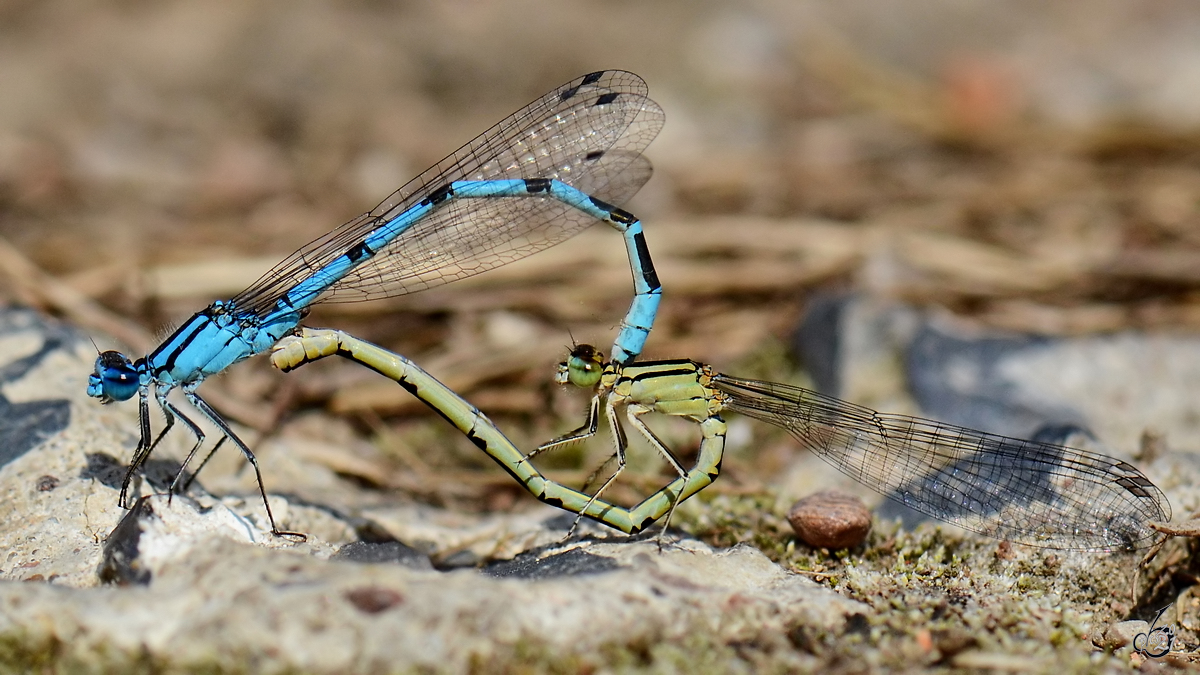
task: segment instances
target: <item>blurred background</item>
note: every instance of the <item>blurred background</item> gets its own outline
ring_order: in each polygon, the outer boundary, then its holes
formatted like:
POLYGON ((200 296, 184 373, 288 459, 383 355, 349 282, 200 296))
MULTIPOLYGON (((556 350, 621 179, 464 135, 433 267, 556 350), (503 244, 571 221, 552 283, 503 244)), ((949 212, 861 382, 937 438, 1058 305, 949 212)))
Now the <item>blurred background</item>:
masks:
MULTIPOLYGON (((643 219, 665 298, 645 358, 695 358, 737 375, 808 384, 791 337, 815 299, 845 292, 945 315, 980 328, 1043 335, 1094 335, 1134 329, 1193 331, 1200 323, 1200 40, 1200 6, 1171 0, 973 3, 949 0, 560 2, 144 2, 73 3, 60 1, 2 0, 0 21, 0 294, 78 324, 102 346, 146 352, 165 331, 215 299, 232 296, 295 248, 376 204, 398 186, 527 102, 586 71, 619 68, 640 73, 668 117, 665 129, 648 150, 656 175, 626 208, 643 219)), ((485 275, 411 296, 373 303, 321 306, 306 324, 341 328, 409 356, 485 410, 525 449, 573 427, 585 407, 584 396, 555 391, 550 374, 572 341, 610 345, 633 290, 620 238, 596 226, 568 243, 485 275)), ((205 396, 259 439, 290 436, 339 480, 494 509, 521 503, 509 478, 395 385, 350 364, 322 363, 283 377, 259 358, 205 384, 205 396)), ((750 489, 798 455, 794 443, 737 426, 721 490, 750 489)), ((604 449, 590 455, 564 451, 546 460, 563 480, 582 481, 604 449)), ((631 478, 632 487, 661 485, 662 468, 651 458, 631 478)), ((854 400, 912 412, 894 393, 872 398, 869 388, 854 400)), ((666 431, 685 457, 696 430, 683 424, 666 431)))

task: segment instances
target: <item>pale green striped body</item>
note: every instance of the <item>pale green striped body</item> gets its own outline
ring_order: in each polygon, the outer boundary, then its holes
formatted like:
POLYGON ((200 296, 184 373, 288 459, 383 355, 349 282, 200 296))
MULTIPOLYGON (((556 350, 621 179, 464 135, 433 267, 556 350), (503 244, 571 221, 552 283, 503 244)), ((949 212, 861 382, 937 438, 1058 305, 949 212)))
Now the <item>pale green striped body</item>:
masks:
MULTIPOLYGON (((702 437, 697 465, 629 510, 600 500, 603 487, 593 497, 545 478, 505 436, 486 415, 408 359, 340 331, 303 328, 300 336, 285 337, 272 349, 272 364, 284 372, 335 354, 355 361, 393 380, 431 407, 498 463, 539 500, 604 523, 625 533, 636 534, 673 510, 678 503, 706 487, 717 477, 724 449, 725 424, 717 414, 723 396, 707 386, 711 370, 692 361, 671 361, 628 366, 606 365, 597 395, 604 392, 615 435, 625 438, 616 419, 616 410, 624 407, 639 430, 650 433, 635 417, 648 412, 687 416, 699 421, 702 437)), ((541 447, 534 453, 563 443, 562 439, 541 447)), ((651 434, 648 439, 661 445, 651 434)))

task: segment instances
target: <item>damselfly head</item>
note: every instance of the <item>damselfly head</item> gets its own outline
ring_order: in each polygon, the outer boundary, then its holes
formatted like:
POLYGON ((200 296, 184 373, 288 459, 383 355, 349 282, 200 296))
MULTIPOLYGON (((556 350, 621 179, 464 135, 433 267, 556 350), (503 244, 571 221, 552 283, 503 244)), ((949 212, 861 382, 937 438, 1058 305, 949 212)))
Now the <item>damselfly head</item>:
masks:
POLYGON ((604 355, 592 345, 580 344, 572 348, 567 361, 559 364, 556 381, 561 384, 569 383, 584 388, 593 388, 600 380, 603 373, 604 355))
POLYGON ((90 377, 87 391, 88 395, 100 399, 102 403, 128 400, 136 393, 140 385, 140 376, 132 362, 121 353, 112 350, 101 352, 96 360, 94 372, 90 377))

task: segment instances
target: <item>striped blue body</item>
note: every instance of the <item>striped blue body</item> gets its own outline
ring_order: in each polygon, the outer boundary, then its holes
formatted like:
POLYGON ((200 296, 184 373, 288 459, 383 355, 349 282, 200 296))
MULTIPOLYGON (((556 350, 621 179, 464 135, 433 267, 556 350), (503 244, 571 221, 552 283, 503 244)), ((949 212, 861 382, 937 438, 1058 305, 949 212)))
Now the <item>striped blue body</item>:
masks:
MULTIPOLYGON (((485 271, 561 242, 599 219, 623 233, 634 279, 635 296, 612 349, 615 361, 630 363, 641 351, 656 316, 661 290, 639 220, 617 206, 632 196, 650 178, 650 165, 640 153, 662 127, 662 110, 646 97, 645 83, 635 75, 620 71, 602 71, 579 78, 531 103, 404 186, 377 207, 296 251, 244 292, 227 301, 219 301, 193 316, 147 357, 133 361, 115 351, 100 353, 87 393, 107 403, 140 395, 141 437, 122 490, 124 504, 131 477, 178 418, 198 439, 184 467, 203 443, 203 432, 165 397, 175 387, 224 434, 217 446, 230 438, 258 471, 253 453, 194 391, 205 378, 266 349, 295 330, 310 306, 319 301, 344 302, 406 294, 485 271), (148 403, 151 389, 167 423, 151 442, 148 403)), ((272 531, 284 535, 276 526, 267 505, 272 531)), ((259 485, 265 504, 266 495, 259 475, 259 485)))

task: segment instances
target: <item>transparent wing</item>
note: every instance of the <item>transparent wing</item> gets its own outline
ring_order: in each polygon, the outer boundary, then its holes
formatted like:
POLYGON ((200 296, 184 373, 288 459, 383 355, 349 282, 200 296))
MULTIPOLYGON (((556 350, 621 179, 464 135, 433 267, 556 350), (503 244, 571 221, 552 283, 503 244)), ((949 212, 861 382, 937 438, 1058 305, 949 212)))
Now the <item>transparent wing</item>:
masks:
POLYGON ((879 492, 931 517, 1000 539, 1037 546, 1068 549, 1129 550, 1150 545, 1157 535, 1146 522, 1170 520, 1170 507, 1163 493, 1131 464, 1102 454, 1050 444, 1014 439, 910 416, 882 413, 797 387, 717 375, 713 385, 731 398, 726 408, 786 429, 797 440, 844 473, 879 492))
MULTIPOLYGON (((641 154, 658 133, 665 119, 661 108, 647 97, 648 89, 640 76, 622 71, 602 71, 569 82, 519 110, 395 191, 373 210, 350 221, 298 250, 232 300, 241 310, 259 313, 271 310, 278 296, 337 257, 380 225, 409 209, 434 191, 456 180, 554 178, 617 206, 625 203, 651 177, 651 165, 641 154)), ((559 243, 595 223, 595 219, 550 197, 453 199, 421 220, 374 256, 349 273, 324 296, 321 301, 350 302, 406 294, 470 276, 516 260, 559 243)))

